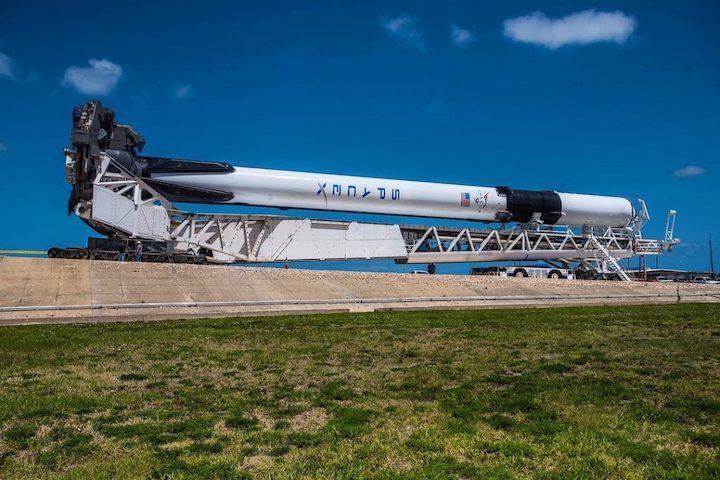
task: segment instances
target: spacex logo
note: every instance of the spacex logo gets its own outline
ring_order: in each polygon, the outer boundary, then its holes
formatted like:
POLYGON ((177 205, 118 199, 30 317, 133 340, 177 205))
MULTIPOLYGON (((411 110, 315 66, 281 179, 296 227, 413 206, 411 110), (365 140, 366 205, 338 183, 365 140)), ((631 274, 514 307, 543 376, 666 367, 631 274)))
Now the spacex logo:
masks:
POLYGON ((364 199, 374 194, 381 200, 389 199, 390 200, 400 200, 400 189, 396 188, 388 188, 384 187, 370 188, 366 186, 359 187, 355 185, 335 183, 328 187, 328 182, 317 182, 318 189, 316 192, 316 197, 323 196, 326 205, 328 201, 328 195, 326 188, 330 191, 330 196, 335 197, 341 197, 345 196, 354 198, 358 197, 364 199))

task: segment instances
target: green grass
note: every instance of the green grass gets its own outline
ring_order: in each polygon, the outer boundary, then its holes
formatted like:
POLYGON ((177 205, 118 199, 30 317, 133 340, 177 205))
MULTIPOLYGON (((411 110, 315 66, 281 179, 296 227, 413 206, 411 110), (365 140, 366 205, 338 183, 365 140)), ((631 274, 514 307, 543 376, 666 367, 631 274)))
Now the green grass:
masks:
POLYGON ((473 478, 720 478, 720 305, 688 305, 329 315, 115 324, 0 327, 0 478, 261 478, 430 479, 473 478))

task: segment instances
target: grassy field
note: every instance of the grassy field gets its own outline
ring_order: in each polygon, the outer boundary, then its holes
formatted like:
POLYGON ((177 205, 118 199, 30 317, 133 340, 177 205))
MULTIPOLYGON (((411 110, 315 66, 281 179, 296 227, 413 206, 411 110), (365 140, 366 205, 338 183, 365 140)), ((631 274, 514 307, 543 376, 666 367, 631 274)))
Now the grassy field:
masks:
POLYGON ((0 327, 0 478, 352 478, 718 478, 720 470, 720 305, 682 305, 305 316, 99 325, 0 327))

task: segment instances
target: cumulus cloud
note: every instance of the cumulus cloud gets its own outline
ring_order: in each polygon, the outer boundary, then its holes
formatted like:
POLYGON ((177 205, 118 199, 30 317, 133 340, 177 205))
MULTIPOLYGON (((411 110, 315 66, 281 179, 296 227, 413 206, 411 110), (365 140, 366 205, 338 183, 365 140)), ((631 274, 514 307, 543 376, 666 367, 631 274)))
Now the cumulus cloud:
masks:
POLYGON ((704 168, 700 166, 694 165, 688 165, 675 171, 673 174, 675 177, 684 178, 698 176, 705 174, 706 172, 704 168))
POLYGON ((598 12, 594 10, 586 10, 581 12, 576 12, 561 18, 553 19, 547 17, 541 12, 535 12, 529 15, 509 19, 504 22, 504 34, 515 41, 539 45, 552 49, 556 49, 565 45, 578 44, 588 44, 598 42, 615 42, 619 44, 624 43, 633 32, 637 24, 635 18, 620 11, 610 12, 598 12))
POLYGON ((62 82, 66 86, 71 86, 81 93, 92 95, 106 95, 112 91, 119 81, 123 73, 122 67, 106 59, 90 59, 88 67, 71 66, 66 69, 62 82))
POLYGON ((402 14, 398 16, 389 18, 385 17, 381 18, 380 25, 391 37, 395 39, 407 48, 414 49, 424 53, 427 50, 425 38, 423 33, 419 28, 417 20, 413 17, 406 14, 402 14))
POLYGON ((15 78, 13 63, 12 59, 7 55, 1 52, 0 53, 0 77, 15 78))
POLYGON ((172 91, 172 94, 175 98, 180 99, 184 99, 188 98, 193 95, 193 90, 190 84, 186 84, 176 86, 172 91))
POLYGON ((453 44, 458 47, 465 47, 474 42, 476 39, 474 35, 471 31, 462 28, 457 25, 453 24, 451 27, 451 40, 453 44))

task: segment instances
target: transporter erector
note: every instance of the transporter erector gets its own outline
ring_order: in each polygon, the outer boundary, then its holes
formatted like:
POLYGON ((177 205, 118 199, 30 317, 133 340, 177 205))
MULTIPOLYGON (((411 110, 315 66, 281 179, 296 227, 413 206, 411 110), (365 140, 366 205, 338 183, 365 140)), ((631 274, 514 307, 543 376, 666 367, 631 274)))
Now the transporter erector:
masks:
MULTIPOLYGON (((97 231, 114 241, 135 240, 154 242, 161 260, 221 263, 370 258, 389 258, 408 263, 534 259, 570 261, 602 257, 605 262, 640 254, 659 254, 677 243, 670 230, 663 241, 645 241, 639 231, 649 216, 641 200, 639 212, 627 198, 551 191, 529 191, 504 186, 490 187, 242 167, 225 163, 142 156, 145 139, 128 126, 116 123, 114 112, 93 100, 73 110, 72 148, 66 150, 66 177, 73 187, 67 207, 97 231), (347 212, 461 220, 468 220, 468 227, 455 229, 345 221, 332 221, 263 215, 236 215, 202 214, 180 211, 173 203, 232 204, 289 209, 347 212), (500 228, 482 229, 482 223, 500 224, 500 228)), ((55 256, 108 257, 113 249, 92 248, 88 249, 54 249, 55 256)))

